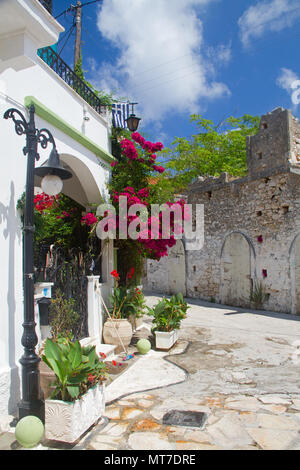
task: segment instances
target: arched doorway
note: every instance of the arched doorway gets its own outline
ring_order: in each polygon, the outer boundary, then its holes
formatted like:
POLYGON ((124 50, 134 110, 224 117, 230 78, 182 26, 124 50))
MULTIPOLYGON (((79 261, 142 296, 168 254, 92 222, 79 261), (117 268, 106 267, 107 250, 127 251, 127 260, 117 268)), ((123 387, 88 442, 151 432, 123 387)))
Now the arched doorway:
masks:
POLYGON ((182 240, 177 240, 176 245, 169 250, 168 257, 168 261, 167 265, 168 273, 169 293, 172 294, 183 293, 181 294, 186 295, 186 274, 185 251, 184 246, 182 240))
POLYGON ((229 305, 245 307, 250 306, 250 298, 252 282, 251 269, 251 259, 255 255, 254 250, 250 242, 246 236, 239 232, 233 232, 227 236, 223 244, 221 252, 221 278, 220 295, 221 303, 229 305))
POLYGON ((291 310, 293 314, 300 315, 300 234, 298 234, 293 241, 291 245, 290 252, 290 262, 291 284, 291 296, 292 306, 291 310))

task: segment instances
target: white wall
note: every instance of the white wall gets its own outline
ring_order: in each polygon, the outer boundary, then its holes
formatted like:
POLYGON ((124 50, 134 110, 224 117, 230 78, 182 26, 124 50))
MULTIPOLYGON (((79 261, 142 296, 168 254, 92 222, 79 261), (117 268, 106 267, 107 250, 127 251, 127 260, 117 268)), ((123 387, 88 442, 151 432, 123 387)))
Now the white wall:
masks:
MULTIPOLYGON (((0 129, 1 153, 0 216, 0 368, 0 414, 10 414, 16 411, 17 402, 20 396, 19 360, 23 353, 21 344, 23 313, 22 244, 21 224, 16 209, 16 205, 25 188, 27 159, 22 152, 25 142, 25 136, 17 136, 12 119, 6 121, 2 117, 5 111, 11 107, 19 109, 28 119, 28 114, 23 105, 25 96, 33 96, 61 118, 106 151, 110 152, 110 122, 109 117, 101 117, 88 105, 67 85, 39 58, 35 56, 30 58, 37 63, 21 62, 17 57, 14 65, 13 57, 9 57, 9 66, 0 75, 0 129), (83 120, 84 116, 90 117, 88 121, 83 120)), ((58 152, 62 154, 62 160, 69 165, 80 181, 81 187, 77 192, 71 180, 66 184, 65 193, 72 192, 81 204, 100 202, 101 197, 107 198, 106 184, 110 173, 109 165, 105 163, 105 168, 99 165, 99 159, 92 152, 52 125, 36 116, 36 128, 49 128, 55 139, 58 152)), ((39 147, 41 159, 37 164, 38 167, 49 155, 51 145, 45 150, 39 147)), ((25 0, 24 4, 33 6, 40 14, 44 14, 35 0, 25 0)), ((53 38, 49 36, 49 44, 53 44, 53 38)), ((19 0, 9 0, 19 5, 19 0)))

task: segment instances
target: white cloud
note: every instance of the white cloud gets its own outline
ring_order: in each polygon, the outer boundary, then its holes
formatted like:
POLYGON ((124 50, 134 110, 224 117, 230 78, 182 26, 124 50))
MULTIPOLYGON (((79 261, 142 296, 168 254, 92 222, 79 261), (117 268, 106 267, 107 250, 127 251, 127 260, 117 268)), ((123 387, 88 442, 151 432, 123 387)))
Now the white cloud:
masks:
MULTIPOLYGON (((98 82, 105 89, 119 88, 119 94, 139 102, 137 112, 142 113, 147 119, 158 120, 168 113, 195 112, 209 99, 214 100, 230 93, 226 85, 216 80, 216 65, 205 52, 203 34, 203 22, 200 18, 204 7, 217 0, 129 0, 125 1, 111 0, 100 7, 98 17, 98 27, 103 36, 119 49, 120 54, 116 64, 100 68, 98 82)), ((219 59, 218 66, 222 61, 226 63, 230 58, 230 47, 220 45, 217 51, 219 59)))
POLYGON ((286 28, 291 27, 300 16, 300 4, 299 0, 263 0, 249 7, 243 14, 238 21, 240 29, 240 35, 244 46, 249 46, 251 40, 260 37, 268 31, 276 32, 286 28))
POLYGON ((286 68, 282 68, 279 76, 277 80, 277 84, 283 89, 288 92, 291 98, 294 111, 300 103, 300 77, 295 73, 291 70, 286 68))

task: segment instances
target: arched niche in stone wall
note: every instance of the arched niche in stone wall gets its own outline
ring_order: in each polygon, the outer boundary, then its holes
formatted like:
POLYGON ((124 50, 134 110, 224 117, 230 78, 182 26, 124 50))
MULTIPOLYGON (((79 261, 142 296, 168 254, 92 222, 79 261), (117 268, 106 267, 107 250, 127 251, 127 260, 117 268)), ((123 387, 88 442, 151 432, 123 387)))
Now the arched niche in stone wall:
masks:
POLYGON ((186 268, 185 249, 182 240, 177 240, 176 244, 168 251, 168 261, 167 265, 168 271, 168 275, 169 293, 172 294, 182 293, 185 297, 186 293, 186 268))
POLYGON ((295 236, 295 237, 291 244, 290 251, 290 267, 291 289, 291 313, 295 314, 300 315, 300 233, 295 236))
POLYGON ((227 235, 224 240, 221 251, 221 270, 220 299, 222 304, 243 307, 249 307, 252 281, 255 277, 255 252, 254 247, 251 241, 246 235, 241 232, 235 231, 227 235))

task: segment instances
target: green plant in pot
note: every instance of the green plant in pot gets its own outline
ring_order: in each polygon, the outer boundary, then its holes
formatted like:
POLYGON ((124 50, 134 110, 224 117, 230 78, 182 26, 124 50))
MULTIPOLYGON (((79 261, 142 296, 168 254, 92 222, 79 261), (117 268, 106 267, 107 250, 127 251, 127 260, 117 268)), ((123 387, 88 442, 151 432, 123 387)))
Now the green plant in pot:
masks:
POLYGON ((104 381, 106 374, 106 367, 103 361, 100 360, 96 353, 95 346, 89 348, 81 346, 77 339, 73 344, 68 338, 61 338, 56 341, 47 338, 44 352, 42 359, 47 365, 54 372, 56 377, 55 388, 51 395, 51 399, 58 399, 64 401, 74 401, 82 396, 91 387, 104 381))
POLYGON ((135 330, 140 324, 142 317, 146 308, 145 298, 142 291, 139 287, 132 286, 128 291, 129 300, 128 304, 129 320, 135 330))
POLYGON ((116 346, 115 352, 120 352, 125 349, 131 342, 133 332, 131 324, 128 320, 130 303, 130 298, 126 286, 119 286, 119 282, 120 278, 119 274, 115 269, 111 273, 114 279, 114 286, 112 295, 110 296, 111 308, 107 318, 103 326, 103 339, 106 344, 111 344, 116 346))
POLYGON ((149 313, 153 318, 153 326, 152 331, 155 335, 156 339, 156 348, 166 350, 171 348, 178 338, 178 332, 181 322, 186 316, 187 309, 189 308, 181 293, 171 296, 170 299, 164 298, 160 301, 152 308, 147 307, 149 313))
POLYGON ((67 442, 73 442, 79 437, 103 414, 105 405, 104 390, 104 383, 107 373, 106 366, 96 353, 95 346, 89 347, 82 347, 79 341, 72 342, 66 338, 60 338, 55 342, 48 338, 45 344, 45 348, 42 359, 55 374, 55 387, 51 395, 45 402, 45 431, 47 439, 61 440, 67 442))
MULTIPOLYGON (((55 297, 51 299, 49 310, 49 322, 51 329, 51 339, 56 342, 60 339, 64 340, 67 338, 71 340, 73 337, 73 332, 77 325, 77 323, 80 317, 73 307, 75 303, 74 299, 66 299, 61 291, 58 289, 55 294, 55 297)), ((45 399, 49 397, 53 390, 53 384, 55 377, 53 370, 42 360, 39 365, 41 386, 45 399)), ((40 357, 43 354, 45 346, 43 345, 40 351, 40 357)))

